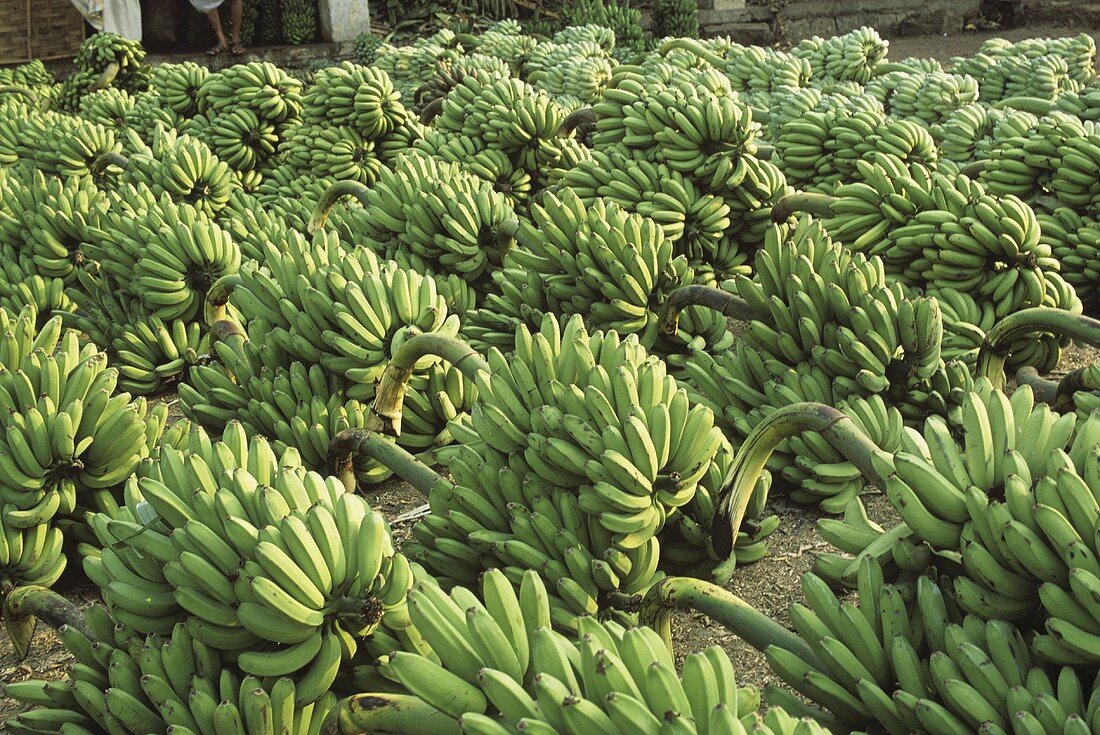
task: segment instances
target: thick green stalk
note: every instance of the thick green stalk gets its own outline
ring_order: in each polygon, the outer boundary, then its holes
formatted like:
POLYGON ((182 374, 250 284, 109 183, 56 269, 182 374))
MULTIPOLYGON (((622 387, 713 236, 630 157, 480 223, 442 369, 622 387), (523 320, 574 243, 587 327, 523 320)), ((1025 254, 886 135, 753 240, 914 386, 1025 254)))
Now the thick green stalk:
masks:
POLYGON ((403 398, 417 362, 425 356, 433 355, 441 357, 463 373, 472 382, 480 371, 489 371, 488 363, 469 345, 454 337, 435 333, 422 333, 409 338, 396 352, 380 378, 366 426, 369 430, 396 437, 400 435, 403 398))
POLYGON ((970 163, 960 169, 959 173, 966 176, 971 179, 975 179, 983 171, 990 166, 990 161, 986 160, 979 160, 970 163))
POLYGON ((1059 337, 1065 337, 1094 346, 1100 345, 1100 320, 1050 307, 1036 307, 1015 312, 1002 319, 989 330, 980 349, 977 361, 977 377, 987 377, 995 389, 1004 390, 1006 379, 1004 371, 1011 345, 1021 338, 1042 333, 1052 333, 1059 337))
POLYGON ((678 49, 686 50, 694 54, 719 69, 724 69, 728 63, 728 60, 712 52, 704 47, 698 39, 684 38, 677 38, 664 43, 659 50, 659 54, 666 55, 670 51, 678 49))
POLYGON ((667 577, 655 584, 643 598, 639 614, 639 623, 655 629, 672 651, 671 630, 671 612, 675 608, 696 610, 719 622, 761 652, 773 645, 783 648, 816 665, 817 657, 802 638, 729 591, 710 582, 691 577, 667 577))
POLYGON ((95 92, 107 88, 113 83, 121 69, 119 62, 110 62, 102 73, 91 86, 87 92, 95 92))
POLYGON ((757 319, 770 321, 770 315, 763 315, 756 311, 750 304, 740 297, 716 287, 696 284, 682 287, 671 293, 662 310, 660 322, 662 332, 666 334, 676 334, 680 313, 689 306, 703 306, 714 310, 728 317, 741 321, 751 321, 757 319))
POLYGON ((399 733, 403 735, 459 735, 463 732, 457 720, 429 705, 417 697, 409 695, 384 693, 364 693, 351 696, 340 701, 327 717, 321 728, 322 735, 359 735, 363 733, 399 733))
POLYGON ((367 196, 370 188, 360 182, 353 180, 343 180, 332 184, 319 199, 307 227, 310 234, 323 227, 332 209, 339 200, 346 196, 354 196, 365 208, 368 203, 367 196))
POLYGON ((561 129, 563 133, 568 134, 578 128, 588 128, 595 125, 597 120, 597 116, 594 110, 591 106, 585 106, 575 110, 564 119, 561 129))
POLYGON ((41 619, 54 629, 67 625, 77 629, 90 639, 95 640, 94 636, 87 627, 84 616, 77 606, 59 594, 47 588, 39 586, 27 586, 16 588, 8 593, 3 603, 3 618, 6 630, 19 660, 24 659, 29 651, 37 619, 41 619))
POLYGON ((328 471, 330 475, 338 477, 349 492, 354 492, 356 487, 354 463, 356 457, 362 455, 369 457, 394 472, 426 497, 434 486, 445 481, 441 476, 406 450, 396 444, 394 440, 366 429, 345 429, 337 434, 330 443, 328 458, 328 471))
POLYGON ((420 116, 420 122, 425 125, 429 124, 442 113, 444 97, 440 97, 433 100, 422 108, 420 116))
POLYGON ((741 445, 725 481, 716 498, 716 511, 712 524, 712 537, 716 553, 723 559, 731 554, 750 499, 768 459, 778 446, 788 438, 807 431, 818 432, 867 478, 877 480, 882 479, 874 466, 874 458, 885 454, 848 416, 838 409, 819 403, 803 402, 779 408, 758 424, 741 445))
POLYGON ((772 208, 771 218, 773 222, 778 223, 784 222, 795 213, 807 213, 819 217, 833 217, 832 205, 836 202, 838 198, 823 194, 807 192, 800 192, 784 196, 776 201, 772 208))

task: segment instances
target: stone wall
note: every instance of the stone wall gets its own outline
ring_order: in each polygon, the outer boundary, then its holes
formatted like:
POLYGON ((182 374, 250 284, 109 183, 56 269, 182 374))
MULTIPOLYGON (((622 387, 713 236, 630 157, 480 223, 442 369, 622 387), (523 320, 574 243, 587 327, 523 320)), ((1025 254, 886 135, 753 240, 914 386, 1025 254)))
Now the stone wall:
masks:
POLYGON ((884 35, 919 35, 956 33, 962 30, 965 20, 979 15, 982 0, 792 0, 779 8, 777 16, 779 31, 793 41, 815 35, 826 37, 844 33, 862 26, 871 26, 884 35))

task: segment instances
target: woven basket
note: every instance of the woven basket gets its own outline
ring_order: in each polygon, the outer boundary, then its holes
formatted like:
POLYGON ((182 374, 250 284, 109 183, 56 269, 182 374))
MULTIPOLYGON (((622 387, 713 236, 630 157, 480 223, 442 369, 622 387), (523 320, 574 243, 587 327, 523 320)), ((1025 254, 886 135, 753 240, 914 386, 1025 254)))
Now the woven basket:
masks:
POLYGON ((75 55, 85 36, 85 26, 82 17, 69 0, 0 0, 0 63, 17 63, 37 59, 51 59, 71 57, 75 55))

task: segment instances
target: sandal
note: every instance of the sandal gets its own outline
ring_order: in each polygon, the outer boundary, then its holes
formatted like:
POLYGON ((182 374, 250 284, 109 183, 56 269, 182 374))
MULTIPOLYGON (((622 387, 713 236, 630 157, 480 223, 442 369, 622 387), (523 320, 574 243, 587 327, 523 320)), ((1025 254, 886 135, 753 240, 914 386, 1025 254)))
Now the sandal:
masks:
POLYGON ((217 56, 221 54, 226 51, 228 47, 224 45, 219 43, 214 46, 207 51, 205 55, 212 57, 217 56))
POLYGON ((233 43, 230 48, 231 48, 231 54, 234 56, 240 56, 244 54, 246 49, 241 43, 233 43))

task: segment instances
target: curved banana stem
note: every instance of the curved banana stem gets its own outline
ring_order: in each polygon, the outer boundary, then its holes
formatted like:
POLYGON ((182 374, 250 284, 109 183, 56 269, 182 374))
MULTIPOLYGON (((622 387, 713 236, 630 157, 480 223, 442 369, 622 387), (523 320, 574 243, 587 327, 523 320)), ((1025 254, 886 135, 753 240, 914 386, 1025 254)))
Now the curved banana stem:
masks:
POLYGON ((219 320, 212 325, 210 329, 210 338, 212 343, 217 342, 225 342, 235 349, 239 348, 242 343, 248 340, 247 336, 239 325, 231 321, 225 320, 219 320))
POLYGON ((84 616, 77 606, 59 594, 47 588, 39 586, 16 587, 3 600, 3 618, 6 630, 19 659, 25 658, 29 650, 37 619, 41 619, 55 630, 66 624, 79 630, 92 641, 96 639, 87 627, 84 616))
POLYGON ((662 333, 673 334, 677 332, 680 313, 686 308, 692 306, 703 306, 714 310, 725 316, 741 321, 751 321, 755 319, 767 319, 771 317, 762 315, 742 298, 716 287, 696 284, 682 287, 671 293, 663 308, 660 319, 662 333))
POLYGON ((1100 391, 1100 378, 1097 374, 1096 365, 1076 369, 1068 373, 1059 380, 1052 380, 1041 377, 1033 366, 1024 366, 1017 371, 1017 384, 1031 386, 1036 401, 1048 404, 1058 413, 1066 413, 1074 410, 1073 395, 1079 391, 1100 391))
POLYGON ((771 160, 774 156, 775 151, 774 146, 767 144, 758 144, 756 147, 755 157, 760 160, 771 160))
POLYGON ((403 735, 459 735, 462 731, 458 721, 415 696, 385 693, 364 693, 348 697, 340 701, 327 716, 321 728, 322 735, 358 735, 362 733, 399 733, 403 735))
POLYGON ((89 88, 87 92, 95 92, 106 88, 112 84, 121 70, 119 62, 110 62, 101 74, 89 88))
POLYGON ((990 162, 989 160, 984 159, 976 161, 970 163, 960 169, 959 173, 973 179, 976 177, 989 166, 990 162))
POLYGON ((204 316, 208 324, 213 325, 226 319, 226 308, 234 288, 242 282, 239 274, 234 273, 219 278, 210 286, 205 295, 204 316))
POLYGON ((323 227, 332 209, 339 200, 346 196, 354 196, 365 208, 368 203, 367 196, 370 188, 360 182, 353 180, 342 180, 331 185, 320 198, 307 225, 307 231, 311 234, 323 227))
POLYGON ((26 87, 18 84, 9 84, 7 85, 0 85, 0 94, 19 94, 26 97, 28 100, 33 101, 36 96, 33 91, 26 87))
POLYGON ((654 584, 643 598, 639 614, 639 623, 654 629, 660 634, 671 652, 671 613, 674 608, 696 610, 719 622, 759 651, 763 651, 772 645, 791 651, 807 662, 817 662, 817 657, 800 636, 789 630, 742 599, 725 589, 707 581, 688 577, 667 577, 654 584))
POLYGON ((443 97, 439 97, 430 102, 422 109, 420 117, 420 122, 425 125, 429 124, 437 117, 441 114, 443 106, 443 97))
POLYGON ((993 104, 993 109, 1000 109, 1011 108, 1037 115, 1043 115, 1047 114, 1053 110, 1055 106, 1055 101, 1043 98, 1024 96, 1017 96, 1003 99, 998 101, 993 104))
POLYGON ((1059 382, 1041 377, 1036 369, 1031 366, 1023 366, 1017 372, 1016 378, 1018 386, 1031 386, 1035 400, 1042 403, 1053 404, 1058 390, 1059 382))
POLYGON ((1011 344, 1020 339, 1029 335, 1049 332, 1094 346, 1100 345, 1100 320, 1051 307, 1035 307, 1015 312, 1002 319, 988 331, 977 358, 977 377, 987 377, 996 389, 1003 390, 1005 385, 1005 368, 1011 344))
POLYGON ((356 487, 354 464, 356 456, 363 455, 368 456, 394 472, 426 496, 435 485, 444 480, 440 475, 390 439, 367 429, 345 429, 337 434, 330 443, 328 458, 328 474, 338 477, 349 492, 354 492, 356 487))
POLYGON ((780 223, 785 221, 795 213, 807 213, 820 217, 829 217, 833 216, 832 207, 838 198, 822 194, 806 192, 800 192, 782 197, 772 206, 771 222, 780 223))
POLYGON ((381 376, 366 424, 368 430, 395 437, 400 435, 401 429, 402 405, 408 382, 414 372, 416 363, 425 356, 433 355, 441 357, 463 373, 469 380, 474 381, 478 373, 490 370, 487 362, 471 347, 457 338, 435 333, 421 333, 410 338, 397 350, 381 376))
POLYGON ((576 109, 565 118, 562 124, 561 131, 567 134, 580 127, 589 126, 594 125, 597 119, 597 115, 591 106, 587 106, 576 109))
POLYGON ((807 431, 818 432, 868 479, 882 479, 875 467, 875 458, 886 455, 844 412, 820 403, 802 402, 779 408, 758 424, 740 446, 732 466, 716 499, 716 509, 711 529, 715 551, 722 558, 728 557, 732 552, 753 491, 768 460, 777 447, 788 438, 807 431))
POLYGON ((874 76, 884 75, 885 74, 898 71, 907 72, 913 72, 912 68, 900 63, 892 62, 878 63, 874 68, 874 76))
POLYGON ((723 69, 729 61, 703 47, 699 40, 688 38, 677 38, 667 42, 660 47, 659 52, 662 56, 673 50, 680 49, 689 51, 719 69, 723 69))

